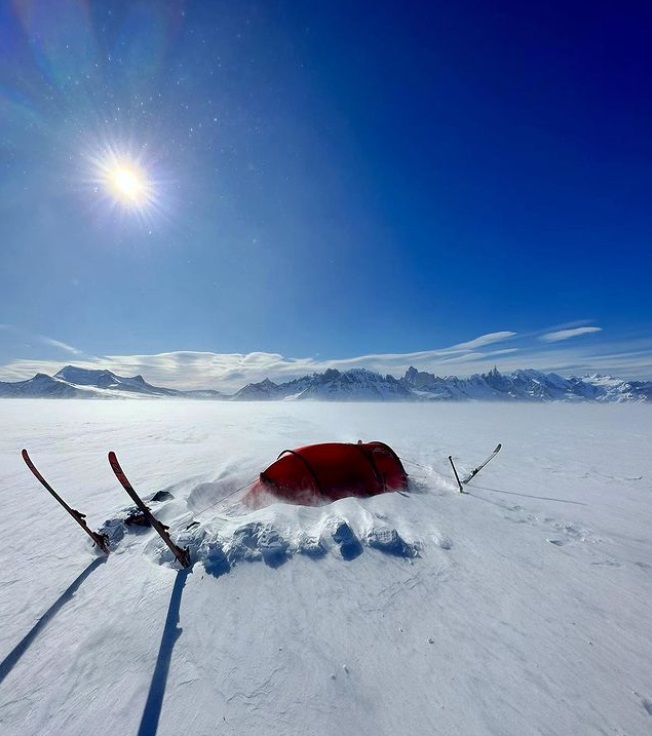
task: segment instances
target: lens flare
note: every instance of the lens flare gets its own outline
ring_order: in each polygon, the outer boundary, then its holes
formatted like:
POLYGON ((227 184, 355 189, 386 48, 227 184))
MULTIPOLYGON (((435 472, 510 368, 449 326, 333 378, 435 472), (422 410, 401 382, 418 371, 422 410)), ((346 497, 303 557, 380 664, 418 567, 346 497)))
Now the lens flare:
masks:
POLYGON ((148 180, 144 172, 132 164, 123 164, 109 170, 106 183, 112 195, 126 204, 137 206, 141 206, 147 201, 148 193, 148 180))
POLYGON ((99 135, 95 132, 92 137, 80 142, 80 162, 84 169, 79 170, 91 212, 104 223, 110 223, 119 228, 136 229, 142 226, 150 236, 153 231, 169 223, 172 215, 173 201, 171 195, 174 185, 164 162, 164 152, 150 141, 138 140, 134 136, 103 133, 99 135))
POLYGON ((144 222, 152 222, 161 212, 161 183, 155 176, 156 170, 155 161, 146 155, 147 147, 141 146, 140 150, 134 146, 112 144, 98 147, 86 156, 94 172, 91 176, 91 182, 96 192, 100 194, 99 202, 104 203, 106 212, 116 214, 116 210, 122 210, 124 215, 133 215, 144 222))

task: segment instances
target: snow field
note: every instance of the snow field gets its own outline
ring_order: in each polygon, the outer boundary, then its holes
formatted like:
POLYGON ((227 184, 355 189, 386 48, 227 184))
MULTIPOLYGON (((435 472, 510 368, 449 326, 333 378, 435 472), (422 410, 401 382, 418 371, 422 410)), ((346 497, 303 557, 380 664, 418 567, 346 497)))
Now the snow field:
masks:
POLYGON ((652 731, 652 532, 652 413, 647 406, 420 404, 231 404, 176 401, 105 402, 16 400, 2 402, 0 445, 3 544, 0 551, 0 731, 4 734, 84 734, 102 724, 120 733, 149 734, 398 734, 643 734, 652 731), (405 461, 413 482, 410 493, 340 501, 317 509, 277 504, 252 512, 227 495, 253 478, 284 449, 315 441, 385 440, 405 461), (155 532, 120 527, 130 501, 113 476, 105 457, 114 448, 133 485, 145 498, 165 489, 175 497, 152 506, 177 542, 190 545, 196 562, 191 572, 181 572, 155 532), (24 445, 57 491, 96 529, 109 520, 117 531, 113 554, 105 561, 95 555, 80 529, 30 475, 19 454, 24 445), (458 494, 446 457, 451 453, 462 473, 481 461, 500 440, 504 451, 468 486, 469 495, 458 494))

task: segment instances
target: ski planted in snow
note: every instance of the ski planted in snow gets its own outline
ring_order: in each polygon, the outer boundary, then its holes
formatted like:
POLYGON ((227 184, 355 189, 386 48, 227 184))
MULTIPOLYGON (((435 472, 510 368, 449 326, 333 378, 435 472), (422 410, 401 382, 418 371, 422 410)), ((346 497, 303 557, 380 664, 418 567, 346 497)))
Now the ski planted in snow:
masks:
POLYGON ((501 443, 499 443, 491 454, 479 465, 468 474, 461 482, 462 486, 468 484, 475 476, 481 470, 499 453, 502 447, 501 443))
POLYGON ((25 448, 21 454, 26 464, 36 478, 41 484, 59 503, 73 518, 104 553, 108 555, 110 551, 108 544, 108 536, 95 532, 88 527, 85 520, 86 515, 70 507, 56 492, 44 478, 34 464, 25 448))
POLYGON ((452 456, 449 456, 448 458, 454 473, 456 481, 457 482, 460 493, 464 492, 462 483, 461 482, 455 465, 452 456))
POLYGON ((115 452, 111 451, 108 456, 111 467, 118 480, 128 494, 172 552, 181 565, 185 568, 190 567, 190 556, 188 548, 182 548, 175 544, 171 539, 168 532, 168 526, 158 521, 147 506, 140 497, 131 484, 121 467, 116 456, 115 452))

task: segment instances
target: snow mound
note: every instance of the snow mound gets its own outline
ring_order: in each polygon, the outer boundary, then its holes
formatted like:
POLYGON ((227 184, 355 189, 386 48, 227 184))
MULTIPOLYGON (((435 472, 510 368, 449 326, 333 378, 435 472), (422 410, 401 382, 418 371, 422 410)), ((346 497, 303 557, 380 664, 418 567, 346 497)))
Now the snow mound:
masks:
POLYGON ((0 719, 2 736, 85 735, 110 721, 113 733, 175 735, 282 733, 286 736, 349 734, 533 734, 648 734, 652 716, 650 612, 652 561, 650 522, 652 510, 652 413, 641 405, 387 404, 141 402, 136 415, 130 402, 40 402, 20 400, 1 416, 0 449, 4 515, 0 596, 0 719), (256 511, 241 507, 236 489, 282 449, 328 438, 344 441, 380 437, 410 462, 411 491, 308 508, 277 503, 256 511), (190 546, 196 564, 183 572, 153 529, 126 525, 129 500, 105 461, 107 448, 114 447, 134 485, 178 544, 190 546), (39 467, 68 503, 84 512, 93 531, 108 514, 114 552, 106 559, 90 555, 90 540, 34 480, 16 452, 26 441, 39 467), (474 469, 499 439, 505 446, 500 455, 459 494, 448 459, 452 455, 461 473, 474 469))
MULTIPOLYGON (((385 507, 390 506, 398 511, 402 498, 397 494, 387 494, 369 499, 348 498, 318 507, 298 506, 277 502, 258 510, 252 510, 228 496, 239 490, 240 476, 236 475, 219 483, 201 483, 193 488, 186 498, 159 492, 146 501, 156 518, 169 527, 171 537, 175 543, 190 550, 192 564, 202 563, 207 572, 217 577, 229 572, 241 562, 261 562, 272 568, 280 567, 297 554, 317 560, 330 555, 346 561, 354 560, 367 549, 407 560, 418 557, 423 545, 413 529, 401 521, 400 514, 388 513, 385 507), (215 507, 195 517, 193 508, 216 495, 229 503, 229 507, 219 501, 215 507)), ((175 567, 177 562, 165 543, 149 526, 134 522, 135 508, 125 507, 105 522, 99 531, 107 535, 112 552, 121 553, 148 537, 142 551, 155 563, 175 567)), ((450 543, 440 545, 436 544, 445 549, 450 548, 450 543)))
MULTIPOLYGON (((189 547, 193 562, 201 562, 209 573, 219 576, 230 571, 241 562, 262 562, 273 569, 279 567, 298 554, 317 560, 330 555, 346 561, 354 560, 367 549, 406 559, 418 557, 422 544, 411 530, 401 529, 388 522, 385 514, 377 513, 364 502, 357 499, 346 499, 317 508, 293 506, 288 504, 277 503, 263 509, 233 516, 229 514, 215 515, 212 519, 194 524, 179 535, 179 544, 189 547)), ((167 561, 167 555, 163 552, 160 562, 167 561)))

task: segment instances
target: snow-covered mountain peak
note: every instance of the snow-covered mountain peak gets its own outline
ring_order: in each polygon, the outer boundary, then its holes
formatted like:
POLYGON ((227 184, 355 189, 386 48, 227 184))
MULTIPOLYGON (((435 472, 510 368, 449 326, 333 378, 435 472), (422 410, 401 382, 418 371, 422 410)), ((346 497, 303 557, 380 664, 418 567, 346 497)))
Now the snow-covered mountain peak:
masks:
POLYGON ((98 386, 106 382, 107 380, 116 379, 116 375, 106 369, 87 369, 71 365, 67 365, 56 373, 54 377, 81 386, 98 386))
POLYGON ((310 399, 334 401, 415 401, 473 400, 545 402, 549 401, 648 402, 652 400, 652 382, 632 381, 596 374, 590 376, 565 378, 555 373, 546 373, 533 369, 522 369, 502 375, 496 367, 487 373, 463 377, 452 376, 442 377, 410 367, 402 378, 398 379, 362 368, 340 371, 333 368, 282 383, 276 383, 268 377, 257 383, 249 383, 233 395, 227 396, 214 389, 188 391, 157 387, 146 382, 142 375, 123 377, 105 369, 88 369, 69 365, 62 368, 53 378, 41 373, 29 380, 15 383, 0 383, 0 396, 44 396, 74 398, 111 397, 146 397, 167 396, 210 399, 253 400, 257 401, 310 399))

